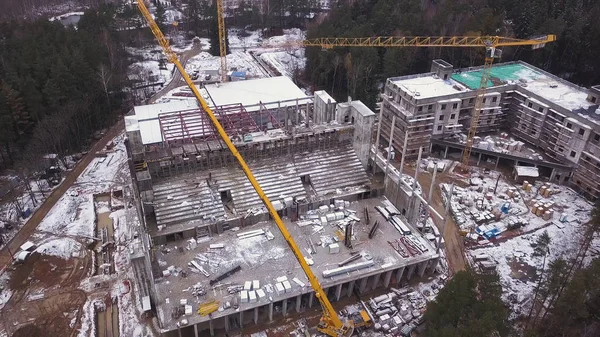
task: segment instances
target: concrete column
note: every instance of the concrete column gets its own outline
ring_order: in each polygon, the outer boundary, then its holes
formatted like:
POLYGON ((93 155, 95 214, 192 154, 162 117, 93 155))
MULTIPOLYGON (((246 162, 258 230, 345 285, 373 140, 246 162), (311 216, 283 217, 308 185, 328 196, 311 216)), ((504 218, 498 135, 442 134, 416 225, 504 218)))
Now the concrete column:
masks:
POLYGON ((359 289, 360 289, 360 293, 363 294, 365 291, 367 286, 367 282, 369 277, 365 277, 361 279, 359 289))
POLYGON ((314 300, 314 296, 315 294, 314 292, 310 292, 308 306, 310 308, 312 308, 314 300))
POLYGON ((197 324, 194 324, 194 336, 197 337, 198 337, 198 329, 197 324))
POLYGON ((391 126, 390 135, 389 145, 388 145, 386 158, 385 171, 384 182, 384 186, 387 186, 388 176, 388 170, 389 164, 391 160, 391 153, 393 150, 393 139, 395 127, 395 116, 396 118, 395 114, 392 118, 392 122, 391 126))
POLYGON ((501 157, 497 157, 496 160, 495 166, 494 170, 497 170, 500 158, 501 157))
POLYGON ((229 321, 229 316, 224 316, 225 330, 227 332, 231 331, 230 330, 229 321))
POLYGON ((240 329, 244 328, 243 327, 243 315, 244 311, 242 310, 240 310, 239 315, 239 322, 240 320, 239 325, 240 329))
POLYGON ((296 312, 300 312, 301 308, 301 301, 302 295, 298 295, 296 298, 295 309, 296 307, 296 312))
POLYGON ((411 266, 410 264, 407 275, 407 279, 410 280, 412 277, 416 268, 416 264, 412 264, 411 266))
POLYGON ((375 146, 375 150, 373 158, 373 169, 372 173, 375 174, 377 166, 377 162, 376 164, 377 158, 377 154, 379 145, 380 135, 381 134, 382 116, 380 112, 380 117, 379 119, 377 132, 375 146))
POLYGON ((439 257, 435 259, 433 259, 431 264, 429 268, 429 273, 433 274, 435 271, 439 263, 440 258, 439 257))
POLYGON ((442 158, 446 159, 447 157, 448 150, 448 146, 446 146, 445 149, 444 153, 444 157, 442 158))
POLYGON ((273 321, 273 302, 269 303, 269 320, 270 322, 273 321))
POLYGON ((387 272, 386 272, 384 277, 384 281, 383 282, 384 288, 388 288, 390 282, 391 280, 392 272, 391 270, 387 272))
POLYGON ((482 153, 479 153, 477 164, 478 167, 479 165, 482 157, 482 153))
POLYGON ((335 294, 336 300, 337 301, 339 301, 341 296, 342 286, 344 284, 340 284, 336 286, 335 294))
POLYGON ((182 337, 181 329, 179 326, 177 330, 178 334, 178 337, 182 337))
POLYGON ((424 261, 418 265, 418 274, 421 278, 423 276, 427 268, 428 261, 424 261))
POLYGON ((213 322, 211 318, 209 321, 209 327, 210 335, 213 336, 215 335, 214 330, 213 322))
POLYGON ((287 315, 287 300, 283 300, 282 303, 282 313, 284 316, 287 315))
POLYGON ((348 297, 352 296, 354 287, 355 285, 355 280, 353 280, 349 282, 348 291, 347 295, 348 297))
POLYGON ((550 176, 550 181, 553 181, 555 179, 556 173, 556 169, 552 168, 550 176))
POLYGON ((402 278, 404 271, 405 267, 402 267, 398 269, 396 273, 396 280, 397 284, 400 284, 400 282, 402 278))
POLYGON ((374 275, 373 279, 373 283, 371 289, 374 290, 376 289, 380 280, 380 278, 381 274, 379 273, 375 275, 374 275))
POLYGON ((254 323, 257 324, 258 324, 259 308, 260 307, 256 307, 255 309, 254 307, 254 323))

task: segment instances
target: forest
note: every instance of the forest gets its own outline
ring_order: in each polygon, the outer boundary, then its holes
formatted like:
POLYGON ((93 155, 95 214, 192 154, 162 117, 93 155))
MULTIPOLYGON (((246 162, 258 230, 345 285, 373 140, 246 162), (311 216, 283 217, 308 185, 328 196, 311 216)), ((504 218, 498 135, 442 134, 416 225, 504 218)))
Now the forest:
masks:
POLYGON ((123 83, 126 78, 123 47, 113 28, 113 14, 110 6, 98 10, 90 11, 83 16, 77 29, 65 27, 61 24, 40 20, 33 22, 8 22, 0 24, 0 127, 3 131, 0 135, 1 150, 0 157, 3 166, 15 166, 35 170, 37 161, 46 153, 55 153, 61 156, 83 149, 95 131, 114 123, 116 116, 123 112, 123 83))
MULTIPOLYGON (((527 38, 545 34, 556 34, 559 41, 547 45, 544 49, 533 51, 526 48, 504 48, 501 62, 522 60, 583 86, 600 84, 600 60, 593 51, 600 51, 600 26, 596 21, 600 14, 600 1, 589 0, 417 0, 358 0, 339 3, 322 22, 309 25, 307 38, 332 37, 407 36, 414 35, 434 36, 445 35, 497 35, 527 38)), ((336 99, 345 100, 348 95, 361 100, 373 108, 375 104, 379 86, 389 77, 430 71, 430 59, 443 58, 457 68, 481 65, 483 61, 483 50, 456 48, 393 48, 337 48, 326 53, 317 48, 307 48, 306 78, 318 88, 332 92, 336 99)))

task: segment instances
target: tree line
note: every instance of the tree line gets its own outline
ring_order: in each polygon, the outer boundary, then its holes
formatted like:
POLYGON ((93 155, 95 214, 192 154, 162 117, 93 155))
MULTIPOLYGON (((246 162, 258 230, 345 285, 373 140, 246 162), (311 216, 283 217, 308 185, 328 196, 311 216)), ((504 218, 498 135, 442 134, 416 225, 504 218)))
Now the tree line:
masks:
POLYGON ((61 158, 70 153, 83 149, 95 131, 112 124, 116 116, 125 111, 123 85, 126 78, 126 67, 123 46, 114 30, 114 7, 103 6, 99 9, 86 12, 78 24, 78 29, 42 20, 31 22, 8 22, 0 24, 0 127, 3 131, 0 135, 0 158, 4 167, 19 164, 35 171, 36 164, 44 154, 55 153, 61 158))
MULTIPOLYGON (((309 27, 308 38, 325 37, 351 37, 423 35, 428 36, 451 35, 497 35, 527 38, 542 34, 557 34, 558 41, 547 45, 544 49, 533 52, 524 47, 503 49, 502 61, 523 60, 578 84, 587 86, 598 84, 600 80, 600 61, 592 51, 600 49, 600 25, 594 23, 600 15, 600 2, 588 0, 429 0, 357 0, 346 2, 339 2, 326 19, 309 27)), ((346 99, 347 95, 364 101, 371 107, 375 106, 379 86, 389 77, 430 71, 430 59, 442 58, 451 63, 457 68, 482 65, 484 56, 484 50, 457 48, 339 48, 324 53, 318 48, 307 48, 307 64, 305 76, 318 88, 328 90, 338 99, 346 99)))

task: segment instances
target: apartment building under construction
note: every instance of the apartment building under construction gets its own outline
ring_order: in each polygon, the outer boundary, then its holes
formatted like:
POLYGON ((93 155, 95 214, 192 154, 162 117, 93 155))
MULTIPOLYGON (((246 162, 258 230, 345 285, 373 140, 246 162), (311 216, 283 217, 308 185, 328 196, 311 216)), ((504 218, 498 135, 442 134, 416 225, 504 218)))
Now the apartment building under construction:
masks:
MULTIPOLYGON (((512 164, 538 166, 541 174, 558 183, 570 183, 590 198, 596 199, 600 194, 600 85, 589 88, 580 87, 526 63, 520 61, 496 64, 492 69, 480 117, 477 135, 471 158, 479 164, 483 159, 498 162, 507 161, 512 164), (523 143, 529 152, 521 151, 523 143)), ((434 60, 430 73, 388 78, 381 97, 381 137, 389 141, 391 127, 394 120, 393 145, 396 153, 402 153, 405 137, 408 133, 406 145, 407 157, 416 157, 419 149, 423 148, 424 153, 437 152, 445 156, 450 152, 460 152, 464 146, 474 107, 476 91, 480 83, 482 72, 481 67, 457 69, 444 60, 434 60)))

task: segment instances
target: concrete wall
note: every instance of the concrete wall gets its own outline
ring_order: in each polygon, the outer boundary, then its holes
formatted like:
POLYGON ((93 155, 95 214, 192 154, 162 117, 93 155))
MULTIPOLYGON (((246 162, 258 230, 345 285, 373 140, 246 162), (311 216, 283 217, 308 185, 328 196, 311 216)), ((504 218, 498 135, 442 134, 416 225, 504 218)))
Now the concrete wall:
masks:
POLYGON ((368 116, 364 116, 358 113, 354 113, 355 122, 355 126, 353 142, 353 146, 359 159, 363 165, 365 169, 367 168, 369 159, 371 146, 373 135, 373 127, 375 119, 375 114, 368 116))
POLYGON ((314 99, 313 122, 316 124, 322 124, 327 123, 331 121, 335 118, 335 114, 336 102, 327 92, 323 91, 316 91, 314 95, 314 99))

